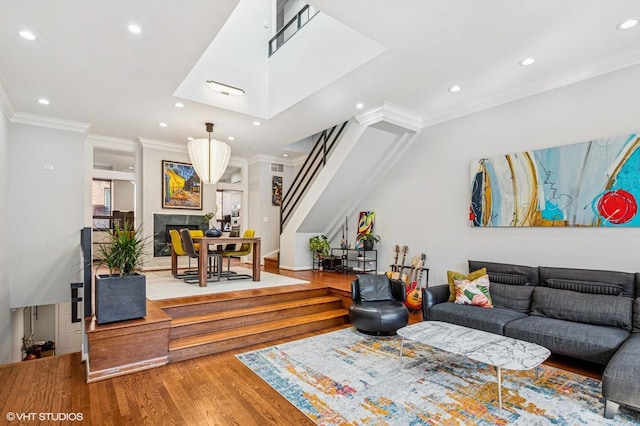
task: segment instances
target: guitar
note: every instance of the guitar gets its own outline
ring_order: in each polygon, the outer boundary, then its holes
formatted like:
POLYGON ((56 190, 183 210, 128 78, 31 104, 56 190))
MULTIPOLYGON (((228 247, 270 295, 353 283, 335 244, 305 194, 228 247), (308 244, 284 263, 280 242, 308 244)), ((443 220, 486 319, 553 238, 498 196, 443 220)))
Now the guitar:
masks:
POLYGON ((426 260, 426 256, 423 252, 417 264, 415 278, 415 280, 408 286, 412 288, 407 294, 405 303, 407 307, 411 310, 418 311, 422 309, 422 291, 421 284, 423 272, 423 267, 426 260))
POLYGON ((401 280, 406 284, 408 281, 408 277, 407 275, 403 273, 405 267, 405 263, 406 257, 408 250, 408 246, 404 245, 402 249, 403 256, 402 259, 402 263, 399 269, 391 274, 391 279, 401 280))
POLYGON ((398 261, 400 249, 399 245, 396 244, 395 247, 395 257, 393 265, 391 265, 391 271, 387 272, 387 275, 390 279, 394 271, 395 273, 398 269, 398 261))
POLYGON ((421 256, 417 255, 413 257, 411 263, 411 267, 408 276, 408 282, 406 286, 405 292, 407 296, 416 287, 417 283, 417 274, 420 267, 421 269, 421 256))

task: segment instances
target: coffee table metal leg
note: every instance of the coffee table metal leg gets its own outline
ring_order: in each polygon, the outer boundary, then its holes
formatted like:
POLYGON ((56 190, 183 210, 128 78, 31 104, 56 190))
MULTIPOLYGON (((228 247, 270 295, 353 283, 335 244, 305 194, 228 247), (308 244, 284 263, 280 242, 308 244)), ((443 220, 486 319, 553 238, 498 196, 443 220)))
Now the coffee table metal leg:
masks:
POLYGON ((502 391, 501 387, 502 383, 501 376, 501 367, 496 367, 497 371, 498 387, 499 406, 500 412, 502 409, 502 391))
POLYGON ((402 369, 402 365, 403 349, 405 339, 403 336, 402 338, 400 352, 400 369, 402 369))

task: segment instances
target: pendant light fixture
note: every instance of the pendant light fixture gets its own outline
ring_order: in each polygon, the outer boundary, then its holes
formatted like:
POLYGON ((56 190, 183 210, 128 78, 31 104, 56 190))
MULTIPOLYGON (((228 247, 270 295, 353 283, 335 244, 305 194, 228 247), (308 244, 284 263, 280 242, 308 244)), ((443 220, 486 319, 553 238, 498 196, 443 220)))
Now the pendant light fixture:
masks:
POLYGON ((213 123, 205 123, 207 132, 209 133, 208 139, 197 139, 193 140, 188 143, 188 150, 189 156, 197 174, 204 184, 215 184, 222 176, 229 162, 231 150, 229 146, 225 143, 211 138, 211 134, 213 130, 213 123))

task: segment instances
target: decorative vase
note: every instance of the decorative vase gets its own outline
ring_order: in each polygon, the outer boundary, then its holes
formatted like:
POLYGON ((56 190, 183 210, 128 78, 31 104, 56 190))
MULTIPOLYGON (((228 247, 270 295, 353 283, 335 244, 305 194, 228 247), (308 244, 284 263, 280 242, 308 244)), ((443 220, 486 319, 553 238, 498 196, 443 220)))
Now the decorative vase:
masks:
POLYGON ((103 324, 113 322, 145 317, 146 315, 146 276, 135 273, 128 276, 112 275, 98 275, 96 278, 96 320, 98 324, 103 324))

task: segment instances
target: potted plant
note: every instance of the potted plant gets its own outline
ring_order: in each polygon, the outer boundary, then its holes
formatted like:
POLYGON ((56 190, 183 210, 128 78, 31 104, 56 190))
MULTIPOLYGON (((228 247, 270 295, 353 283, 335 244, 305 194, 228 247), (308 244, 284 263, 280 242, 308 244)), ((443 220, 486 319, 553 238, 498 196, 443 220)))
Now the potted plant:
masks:
POLYGON ((96 279, 96 322, 100 324, 144 317, 146 313, 146 277, 136 271, 142 266, 146 239, 141 236, 141 229, 134 229, 126 220, 122 229, 117 223, 113 230, 107 230, 108 240, 105 244, 101 245, 99 251, 101 258, 99 266, 106 266, 109 274, 97 274, 96 279))
POLYGON ((380 236, 372 233, 361 233, 363 234, 358 234, 357 240, 362 242, 364 251, 368 251, 373 250, 374 245, 375 243, 379 243, 381 241, 380 236))
POLYGON ((37 346, 34 342, 34 336, 32 332, 28 337, 22 337, 22 345, 21 350, 25 355, 22 360, 29 360, 37 358, 37 346))
POLYGON ((330 252, 330 244, 326 235, 322 234, 311 237, 309 240, 309 247, 312 252, 320 259, 324 258, 329 256, 330 252))
POLYGON ((216 215, 212 212, 211 212, 204 214, 202 224, 204 227, 204 232, 205 236, 210 237, 220 237, 223 233, 215 227, 216 226, 211 227, 210 222, 212 218, 216 215))

